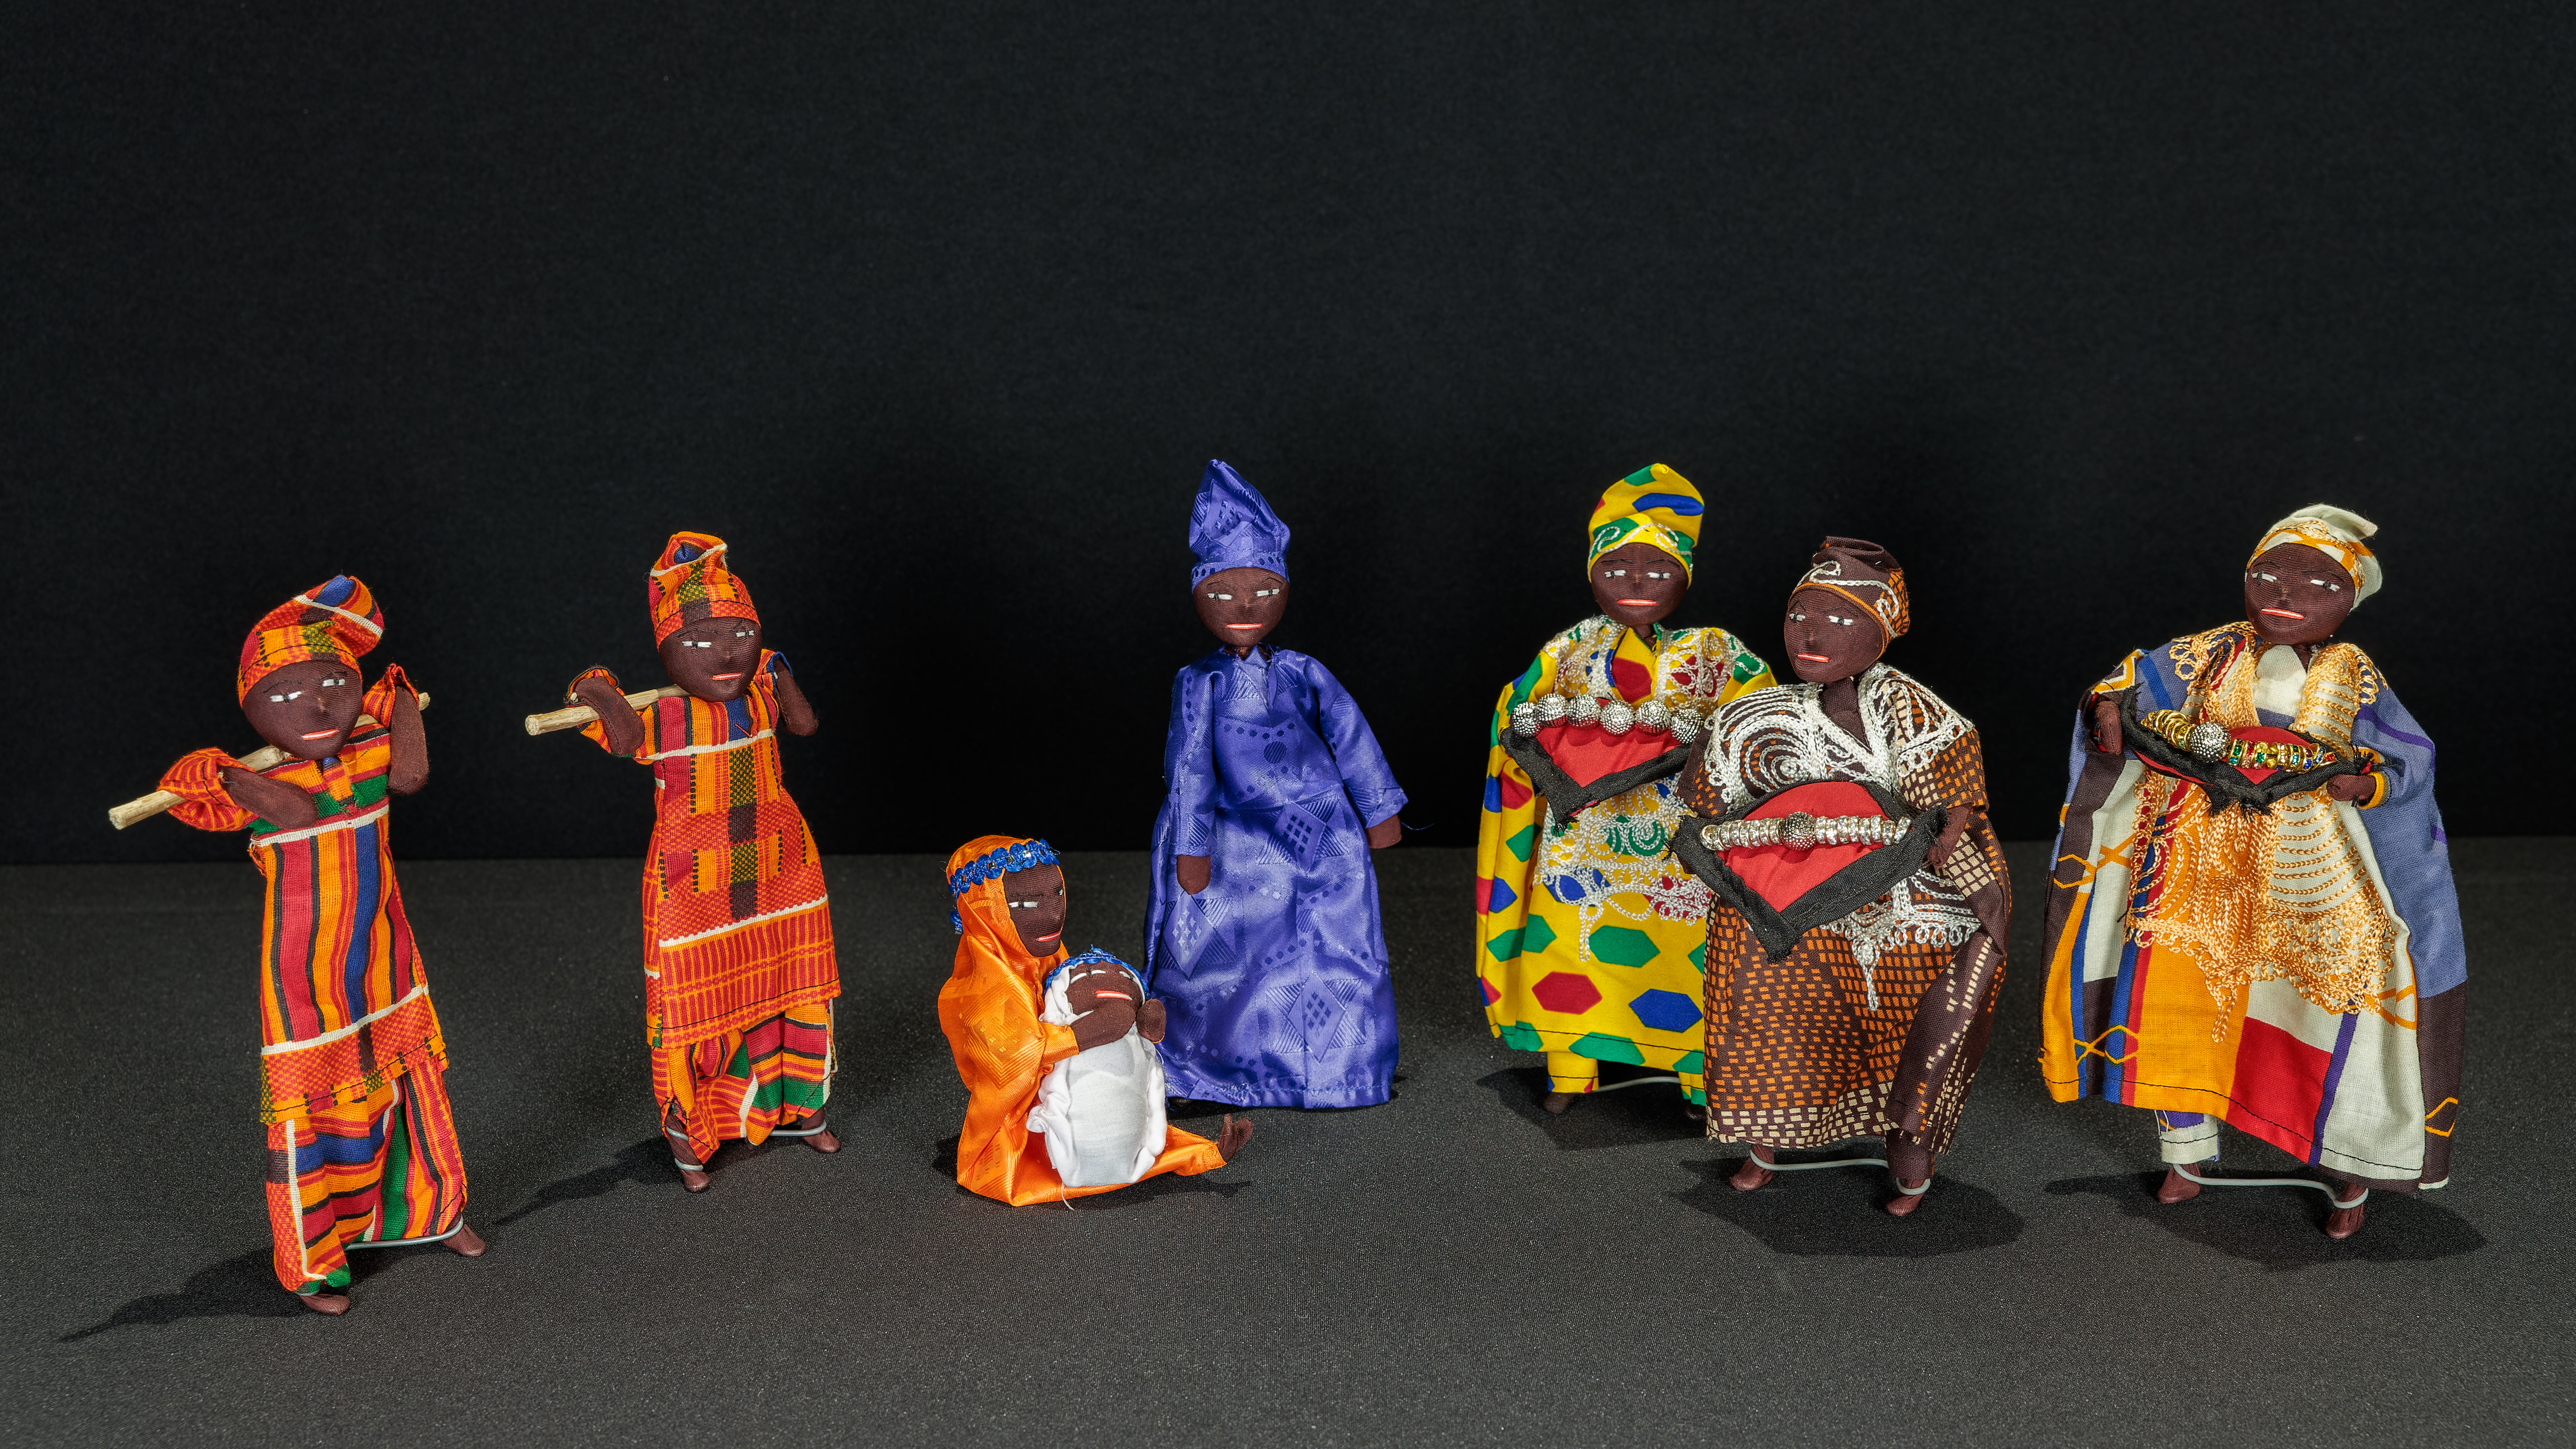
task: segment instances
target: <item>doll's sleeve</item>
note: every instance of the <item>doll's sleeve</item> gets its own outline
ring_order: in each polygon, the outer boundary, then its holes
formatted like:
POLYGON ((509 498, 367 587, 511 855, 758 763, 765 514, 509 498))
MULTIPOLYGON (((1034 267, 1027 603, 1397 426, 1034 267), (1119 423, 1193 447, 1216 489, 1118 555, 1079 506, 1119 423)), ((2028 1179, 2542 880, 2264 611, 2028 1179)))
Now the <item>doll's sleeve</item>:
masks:
POLYGON ((1205 856, 1213 853, 1214 817, 1218 782, 1211 735, 1213 707, 1209 675, 1186 667, 1175 678, 1165 754, 1165 779, 1174 826, 1173 849, 1177 855, 1205 856))
POLYGON ((1350 799, 1364 824, 1373 827, 1399 814, 1408 801, 1368 723, 1352 696, 1321 663, 1309 660, 1310 682, 1314 695, 1319 731, 1331 752, 1350 799))
POLYGON ((1513 709, 1551 688, 1555 681, 1555 653, 1543 650, 1524 673, 1500 692, 1489 727, 1489 756, 1478 835, 1475 905, 1478 916, 1477 943, 1496 962, 1508 961, 1519 952, 1526 923, 1543 802, 1536 794, 1525 771, 1501 745, 1502 732, 1510 728, 1513 709))
POLYGON ((1741 640, 1726 631, 1719 630, 1723 645, 1726 676, 1718 695, 1720 702, 1729 701, 1742 694, 1774 685, 1777 681, 1767 663, 1741 640))
POLYGON ((417 691, 399 665, 389 665, 381 676, 367 691, 362 701, 361 711, 381 723, 390 724, 390 715, 397 693, 409 693, 417 700, 417 691))
MULTIPOLYGON (((622 687, 613 672, 601 666, 594 666, 576 677, 567 688, 564 701, 566 705, 578 705, 584 703, 575 692, 579 685, 593 679, 603 680, 623 694, 622 687)), ((582 727, 580 733, 604 749, 610 748, 604 725, 595 721, 582 727)), ((643 711, 634 711, 645 726, 645 741, 647 749, 651 748, 653 717, 643 711)))
POLYGON ((182 801, 167 812, 186 825, 205 831, 241 830, 258 818, 255 812, 236 803, 226 789, 220 771, 225 767, 248 768, 243 762, 217 749, 207 748, 185 755, 165 772, 157 788, 182 797, 182 801))

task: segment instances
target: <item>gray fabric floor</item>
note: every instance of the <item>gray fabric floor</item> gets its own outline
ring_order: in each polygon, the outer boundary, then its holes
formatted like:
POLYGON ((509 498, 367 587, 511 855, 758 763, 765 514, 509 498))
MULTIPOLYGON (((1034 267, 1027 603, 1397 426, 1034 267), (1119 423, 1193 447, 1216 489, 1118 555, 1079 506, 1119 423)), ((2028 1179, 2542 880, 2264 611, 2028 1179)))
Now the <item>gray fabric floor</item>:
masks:
MULTIPOLYGON (((2048 1103, 2035 1078, 2039 845, 2014 848, 2022 906, 2003 1017, 1956 1150, 1913 1221, 1886 1219, 1876 1173, 1823 1172, 1739 1195, 1666 1088, 1636 1088, 1543 1116, 1533 1062, 1487 1035, 1469 977, 1468 855, 1399 849, 1381 858, 1405 1047, 1398 1101, 1351 1112, 1260 1111, 1254 1144, 1229 1168, 1055 1207, 1012 1210, 961 1192, 946 1173, 964 1102, 933 1013, 952 945, 936 860, 869 856, 830 861, 846 990, 833 1118, 844 1152, 728 1147, 704 1196, 684 1194, 650 1125, 631 862, 412 862, 402 879, 453 1049, 451 1079, 486 1259, 423 1249, 364 1255, 347 1319, 306 1315, 270 1278, 253 1101, 258 878, 247 864, 0 869, 5 1175, 0 1244, 15 1280, 0 1307, 6 1438, 22 1442, 423 1441, 1018 1443, 2160 1443, 2215 1434, 2271 1445, 2568 1440, 2572 1254, 2544 1148, 2569 1120, 2570 954, 2562 924, 2576 840, 2455 842, 2474 973, 2466 1102, 2452 1187, 2421 1199, 2379 1194, 2359 1238, 2328 1243, 2316 1193, 2242 1190, 2162 1209, 2146 1195, 2155 1153, 2137 1113, 2048 1103)), ((1143 909, 1142 855, 1073 856, 1071 940, 1132 953, 1143 909)), ((2278 1161, 2231 1138, 2231 1168, 2278 1161)))

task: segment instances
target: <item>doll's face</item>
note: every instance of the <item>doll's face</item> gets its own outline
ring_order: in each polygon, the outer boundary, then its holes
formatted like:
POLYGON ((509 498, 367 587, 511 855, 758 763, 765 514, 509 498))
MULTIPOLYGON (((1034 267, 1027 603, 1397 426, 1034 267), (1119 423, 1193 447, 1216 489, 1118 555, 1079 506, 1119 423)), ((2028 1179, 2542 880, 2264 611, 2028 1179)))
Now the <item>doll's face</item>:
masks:
POLYGON ((2244 600, 2248 619, 2267 644, 2315 644, 2331 637, 2355 605, 2357 590, 2354 580, 2329 556, 2306 544, 2284 544, 2266 552, 2249 564, 2245 573, 2244 600))
POLYGON ((1873 615, 1840 595, 1823 589, 1803 588, 1793 592, 1784 621, 1784 642, 1793 671, 1803 682, 1828 683, 1860 674, 1874 663, 1884 651, 1886 636, 1873 615))
POLYGON ((1677 559, 1651 544, 1630 542, 1592 561, 1590 579, 1597 606, 1604 614, 1630 629, 1644 630, 1672 613, 1680 604, 1687 589, 1686 575, 1677 559))
POLYGON ((1200 581, 1193 589, 1193 604, 1201 621, 1220 642, 1240 651, 1260 642, 1284 617, 1288 583, 1273 571, 1252 567, 1241 567, 1217 572, 1200 581))
POLYGON ((757 620, 723 616, 678 631, 662 641, 658 651, 669 677, 695 698, 721 703, 741 698, 761 657, 761 629, 757 620))
POLYGON ((1068 909, 1061 867, 1051 862, 1020 871, 1005 872, 1003 879, 1004 898, 1023 949, 1031 956, 1051 955, 1060 945, 1068 909))
POLYGON ((362 693, 359 671, 336 661, 306 661, 281 666, 261 678, 242 701, 243 712, 262 739, 299 759, 318 760, 335 754, 350 733, 360 712, 362 693))

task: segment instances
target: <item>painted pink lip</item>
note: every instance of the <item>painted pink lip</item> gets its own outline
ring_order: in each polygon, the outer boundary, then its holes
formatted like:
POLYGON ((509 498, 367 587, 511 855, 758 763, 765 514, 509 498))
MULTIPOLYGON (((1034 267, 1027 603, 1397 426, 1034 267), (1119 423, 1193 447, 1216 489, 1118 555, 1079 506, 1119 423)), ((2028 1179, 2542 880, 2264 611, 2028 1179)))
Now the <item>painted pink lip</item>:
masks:
POLYGON ((1225 625, 1226 628, 1239 630, 1264 628, 1260 623, 1236 623, 1225 625))
POLYGON ((1644 598, 1623 598, 1616 601, 1623 606, 1651 606, 1655 604, 1656 600, 1644 598))
POLYGON ((1059 939, 1061 935, 1061 930, 1045 934, 1040 936, 1036 939, 1042 942, 1053 941, 1059 939))
POLYGON ((1823 663, 1830 662, 1830 656, 1808 653, 1797 653, 1794 658, 1802 662, 1823 663))
POLYGON ((2304 621, 2305 615, 2295 611, 2276 608, 2265 608, 2260 610, 2262 614, 2299 621, 2304 621))
POLYGON ((304 733, 301 737, 306 740, 313 740, 328 739, 342 732, 336 728, 304 733))
POLYGON ((721 673, 711 676, 711 680, 715 682, 724 682, 734 680, 743 677, 743 672, 737 671, 735 672, 721 673))

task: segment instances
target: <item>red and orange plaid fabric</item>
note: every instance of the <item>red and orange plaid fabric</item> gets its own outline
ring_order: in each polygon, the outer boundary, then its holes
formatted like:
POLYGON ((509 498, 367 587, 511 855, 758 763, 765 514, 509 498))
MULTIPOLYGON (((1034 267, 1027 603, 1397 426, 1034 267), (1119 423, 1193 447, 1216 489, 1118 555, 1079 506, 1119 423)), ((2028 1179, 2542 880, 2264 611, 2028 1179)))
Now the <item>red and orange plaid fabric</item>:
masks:
POLYGON ((385 627, 382 612, 368 588, 353 576, 339 575, 285 602, 262 617, 242 647, 237 674, 237 699, 246 699, 253 685, 268 673, 288 663, 332 659, 355 668, 356 660, 376 647, 385 627))
POLYGON ((672 534, 648 574, 648 605, 657 645, 675 632, 716 617, 760 618, 745 584, 727 566, 725 541, 710 535, 686 531, 672 534))
MULTIPOLYGON (((656 773, 657 822, 642 887, 649 1042, 660 1049, 687 1046, 745 1028, 793 1007, 830 1000, 839 994, 835 948, 818 848, 797 806, 785 790, 776 740, 775 677, 789 671, 782 656, 766 650, 742 697, 720 704, 684 695, 660 699, 641 712, 646 742, 636 757, 656 773)), ((605 747, 605 729, 594 722, 583 733, 605 747)), ((596 668, 581 677, 615 679, 596 668)))

